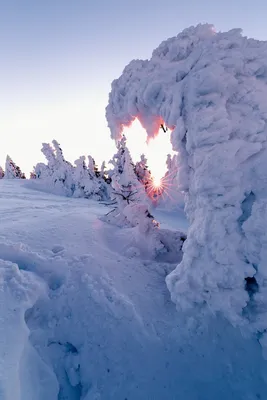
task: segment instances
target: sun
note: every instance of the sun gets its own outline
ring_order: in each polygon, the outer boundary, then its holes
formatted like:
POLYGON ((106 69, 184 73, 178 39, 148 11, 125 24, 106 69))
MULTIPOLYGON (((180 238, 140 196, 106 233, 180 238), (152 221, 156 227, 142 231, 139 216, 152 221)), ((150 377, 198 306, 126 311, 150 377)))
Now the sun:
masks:
POLYGON ((162 178, 160 178, 155 176, 152 178, 153 184, 153 186, 157 189, 162 187, 162 178))

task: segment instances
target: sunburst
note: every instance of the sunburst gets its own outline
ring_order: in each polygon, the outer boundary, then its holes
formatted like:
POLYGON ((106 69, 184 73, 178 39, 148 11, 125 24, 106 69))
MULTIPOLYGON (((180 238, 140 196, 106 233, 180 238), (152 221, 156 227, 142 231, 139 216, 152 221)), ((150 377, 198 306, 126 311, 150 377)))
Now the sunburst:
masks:
POLYGON ((175 175, 177 174, 177 170, 173 170, 172 172, 168 174, 161 178, 155 177, 153 177, 151 181, 148 185, 146 190, 148 195, 152 200, 153 201, 157 202, 161 196, 164 200, 164 198, 168 198, 172 201, 175 201, 173 196, 171 195, 176 192, 177 188, 177 182, 175 182, 175 175))

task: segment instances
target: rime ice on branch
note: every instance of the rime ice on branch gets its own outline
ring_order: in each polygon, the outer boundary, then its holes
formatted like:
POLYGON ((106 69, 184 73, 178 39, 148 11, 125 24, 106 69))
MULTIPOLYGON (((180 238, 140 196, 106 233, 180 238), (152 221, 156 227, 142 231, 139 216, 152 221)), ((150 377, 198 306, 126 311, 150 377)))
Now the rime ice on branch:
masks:
POLYGON ((113 82, 106 114, 112 137, 117 140, 121 135, 124 125, 129 125, 135 118, 139 118, 149 137, 156 134, 162 121, 173 130, 171 138, 173 149, 178 151, 179 187, 186 192, 186 210, 190 223, 188 238, 185 244, 183 261, 166 279, 172 298, 178 309, 220 312, 234 324, 252 320, 252 313, 261 313, 261 317, 255 318, 258 331, 263 332, 267 327, 266 264, 267 242, 266 226, 267 222, 267 157, 266 146, 267 132, 266 128, 267 116, 267 43, 243 37, 239 28, 225 33, 216 33, 212 26, 206 24, 186 29, 176 37, 166 40, 154 51, 150 60, 134 60, 125 68, 121 77, 113 82))

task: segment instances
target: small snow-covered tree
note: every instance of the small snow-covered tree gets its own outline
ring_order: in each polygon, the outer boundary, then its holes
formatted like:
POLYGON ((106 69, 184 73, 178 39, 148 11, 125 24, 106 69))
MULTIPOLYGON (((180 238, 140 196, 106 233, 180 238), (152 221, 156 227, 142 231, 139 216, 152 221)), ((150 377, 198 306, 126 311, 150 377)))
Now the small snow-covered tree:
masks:
MULTIPOLYGON (((91 169, 86 166, 84 155, 75 161, 75 166, 73 174, 74 184, 75 189, 73 195, 75 197, 79 197, 92 198, 96 200, 106 200, 108 196, 107 193, 106 185, 104 181, 101 177, 96 177, 94 170, 94 165, 93 163, 90 165, 91 169)), ((89 162, 94 159, 90 155, 89 157, 89 162)))
MULTIPOLYGON (((153 216, 148 209, 147 198, 144 185, 138 179, 132 159, 129 150, 126 145, 126 139, 124 135, 121 140, 117 143, 117 147, 118 151, 110 162, 114 167, 111 178, 112 193, 116 201, 116 207, 104 217, 104 220, 121 227, 126 227, 131 228, 130 234, 132 238, 133 249, 136 248, 146 257, 150 257, 154 258, 159 255, 167 251, 167 250, 160 237, 160 232, 159 225, 155 220, 153 216)), ((145 157, 142 162, 145 164, 145 157)), ((146 176, 143 173, 143 178, 146 176)))
POLYGON ((88 170, 90 174, 92 174, 93 177, 95 174, 95 162, 94 158, 90 155, 88 157, 88 170))
POLYGON ((131 202, 140 201, 144 196, 144 189, 140 184, 134 171, 134 167, 129 150, 126 145, 126 139, 124 135, 118 143, 117 147, 118 151, 110 162, 114 167, 111 184, 113 189, 113 193, 118 203, 122 208, 131 202))
POLYGON ((54 150, 56 162, 54 168, 54 174, 53 174, 55 186, 58 186, 63 188, 68 196, 72 196, 74 188, 73 185, 73 170, 74 168, 71 163, 65 160, 62 150, 59 144, 56 140, 53 140, 52 143, 54 147, 55 150, 54 150))
POLYGON ((167 170, 164 176, 161 181, 161 185, 160 190, 158 193, 157 205, 165 208, 172 209, 180 208, 184 206, 184 195, 180 190, 178 186, 178 157, 177 153, 172 155, 168 153, 166 162, 167 170))
POLYGON ((49 169, 47 165, 43 163, 37 163, 35 167, 34 168, 33 174, 35 175, 37 179, 44 179, 48 178, 49 174, 49 169))
POLYGON ((43 143, 42 151, 47 160, 47 164, 39 163, 35 166, 34 171, 36 178, 42 180, 43 189, 51 191, 58 194, 69 196, 91 198, 97 200, 107 200, 109 196, 106 183, 96 165, 94 159, 90 156, 88 156, 88 166, 85 162, 85 157, 81 157, 75 161, 75 166, 65 160, 62 150, 59 144, 56 140, 52 141, 53 146, 47 143, 43 143))
POLYGON ((153 179, 150 171, 148 168, 147 161, 147 159, 143 153, 140 158, 140 161, 137 162, 134 169, 138 179, 144 187, 149 196, 150 196, 151 187, 153 179))
POLYGON ((108 184, 112 183, 111 182, 111 178, 109 174, 110 171, 107 170, 105 161, 103 161, 101 165, 100 173, 100 177, 108 184))
POLYGON ((4 178, 5 173, 4 172, 3 168, 0 166, 0 179, 4 178))
POLYGON ((6 160, 5 167, 5 171, 4 178, 7 179, 25 179, 25 174, 21 172, 21 171, 20 167, 16 165, 9 155, 7 155, 6 160))
POLYGON ((100 171, 101 177, 103 177, 104 179, 106 168, 106 164, 104 160, 101 165, 101 167, 100 171))
POLYGON ((86 197, 88 196, 88 192, 92 194, 93 186, 93 178, 91 174, 90 174, 85 162, 85 158, 86 157, 82 156, 74 162, 75 166, 73 173, 73 176, 75 188, 73 195, 75 197, 86 197))
POLYGON ((30 179, 37 179, 37 177, 35 171, 31 171, 30 174, 30 179))
POLYGON ((42 150, 41 150, 47 160, 47 165, 43 163, 38 163, 34 169, 37 178, 42 179, 44 184, 48 186, 51 191, 59 194, 63 194, 69 196, 73 194, 74 187, 73 184, 73 171, 74 167, 69 162, 65 160, 62 150, 59 144, 56 140, 52 140, 53 147, 47 143, 43 143, 42 150))
POLYGON ((135 168, 128 148, 127 148, 125 135, 117 144, 117 152, 110 162, 114 168, 111 175, 111 183, 113 199, 117 202, 116 207, 109 215, 108 221, 121 226, 126 225, 131 226, 135 226, 139 224, 138 219, 141 218, 146 214, 141 215, 138 211, 138 207, 132 207, 136 204, 143 204, 147 210, 147 218, 150 214, 146 202, 147 198, 144 187, 139 181, 135 172, 135 168), (131 208, 127 207, 131 205, 131 208))

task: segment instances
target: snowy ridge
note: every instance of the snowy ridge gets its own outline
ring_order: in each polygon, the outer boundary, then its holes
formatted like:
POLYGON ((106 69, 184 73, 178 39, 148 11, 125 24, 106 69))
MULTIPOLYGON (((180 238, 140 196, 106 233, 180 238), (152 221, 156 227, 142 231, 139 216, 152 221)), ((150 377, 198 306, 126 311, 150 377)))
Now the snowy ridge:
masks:
POLYGON ((267 221, 266 206, 267 170, 266 166, 267 78, 267 43, 243 37, 239 28, 225 33, 216 33, 211 25, 206 24, 188 28, 175 37, 164 42, 154 51, 150 60, 134 60, 126 67, 121 77, 113 82, 106 114, 112 137, 117 140, 120 136, 124 127, 138 117, 150 137, 156 135, 162 122, 173 130, 171 138, 174 150, 178 151, 179 187, 185 191, 186 209, 190 224, 182 262, 167 278, 167 284, 177 308, 198 315, 202 313, 221 313, 235 325, 246 326, 259 336, 261 343, 266 342, 265 333, 267 328, 266 279, 266 238, 265 229, 267 221))

